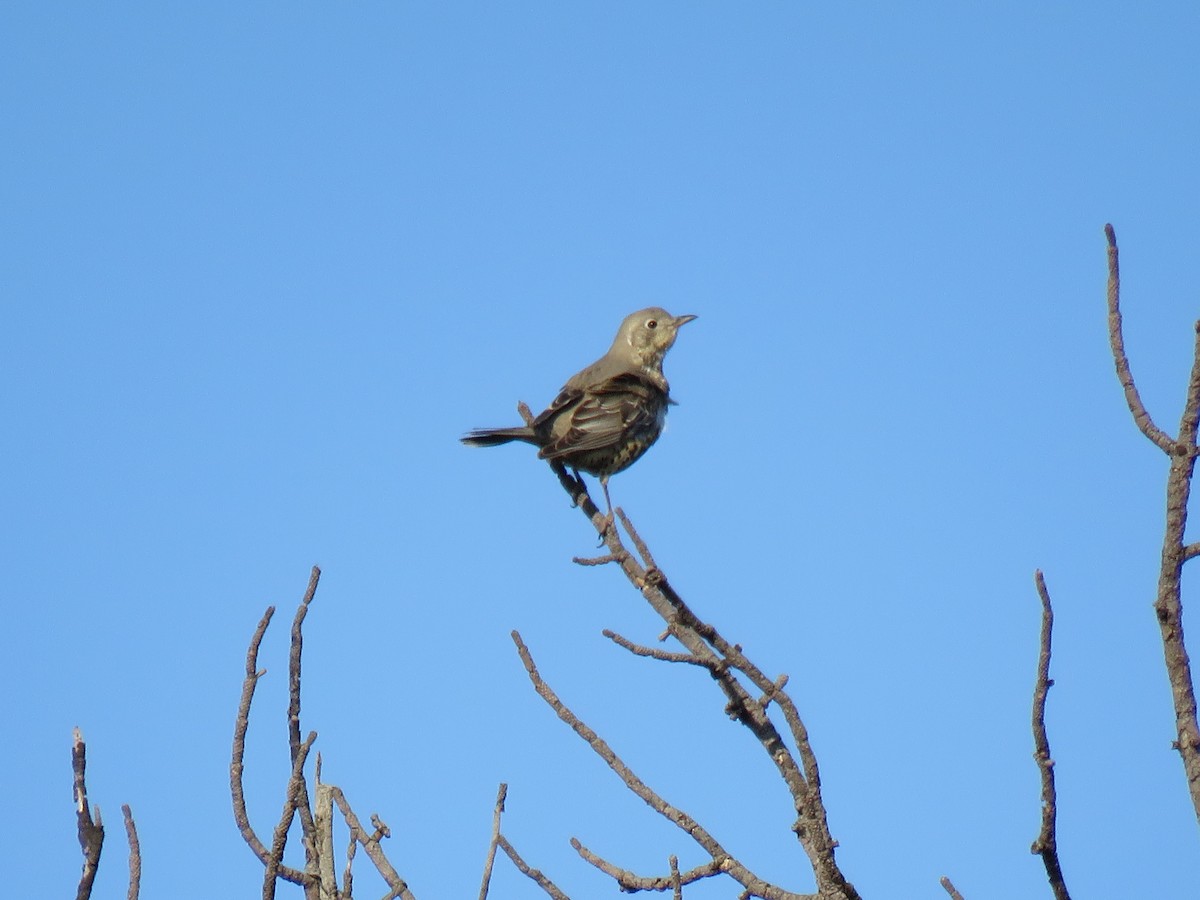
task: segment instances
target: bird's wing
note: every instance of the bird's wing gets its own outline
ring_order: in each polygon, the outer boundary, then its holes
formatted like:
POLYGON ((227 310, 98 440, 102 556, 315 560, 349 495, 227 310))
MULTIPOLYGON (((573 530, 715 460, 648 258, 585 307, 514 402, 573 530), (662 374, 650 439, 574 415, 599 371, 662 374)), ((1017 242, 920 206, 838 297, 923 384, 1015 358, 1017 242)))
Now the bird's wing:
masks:
POLYGON ((551 459, 608 446, 620 441, 623 435, 631 431, 651 430, 659 410, 666 400, 658 388, 636 373, 624 373, 581 390, 565 388, 540 420, 551 414, 567 417, 568 427, 543 447, 539 454, 542 458, 551 459))
POLYGON ((532 426, 535 432, 544 433, 550 429, 555 419, 560 415, 569 415, 568 409, 579 402, 584 397, 584 391, 569 384, 562 388, 557 396, 547 408, 534 419, 532 426))
POLYGON ((570 409, 581 401, 589 391, 593 391, 604 384, 622 377, 626 373, 621 369, 615 369, 608 357, 603 357, 570 378, 550 405, 533 422, 534 431, 547 435, 552 431, 556 420, 563 416, 570 417, 570 409))

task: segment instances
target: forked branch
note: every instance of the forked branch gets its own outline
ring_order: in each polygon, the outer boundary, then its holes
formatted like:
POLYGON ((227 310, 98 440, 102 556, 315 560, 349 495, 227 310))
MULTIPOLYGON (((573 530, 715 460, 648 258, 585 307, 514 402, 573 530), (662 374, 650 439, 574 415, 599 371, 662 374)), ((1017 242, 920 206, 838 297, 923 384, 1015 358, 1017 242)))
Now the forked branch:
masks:
POLYGON ((362 847, 390 889, 387 898, 415 899, 405 882, 387 859, 379 842, 391 833, 376 815, 372 817, 373 833, 366 830, 338 787, 320 782, 320 761, 318 756, 316 782, 322 823, 311 806, 305 766, 317 734, 311 731, 305 740, 300 739, 300 714, 301 662, 303 642, 302 625, 317 588, 321 571, 313 566, 308 586, 294 617, 289 652, 289 701, 287 726, 292 765, 281 816, 273 832, 272 846, 268 849, 251 826, 246 808, 243 784, 245 744, 252 701, 258 681, 266 672, 257 668, 258 651, 275 609, 269 606, 252 636, 246 658, 246 671, 234 732, 230 779, 235 819, 245 841, 264 866, 263 899, 272 900, 279 879, 302 885, 308 898, 333 897, 351 900, 353 879, 351 868, 357 845, 362 847), (332 843, 327 839, 332 833, 332 810, 336 805, 351 835, 341 889, 336 882, 332 843), (299 818, 307 863, 303 871, 282 863, 290 826, 299 818))
MULTIPOLYGON (((626 786, 649 806, 688 835, 707 852, 713 861, 688 875, 690 880, 723 873, 735 879, 745 889, 741 896, 771 900, 818 900, 819 895, 802 895, 786 891, 761 879, 728 853, 716 838, 687 813, 669 803, 641 780, 623 761, 608 744, 569 709, 541 676, 527 647, 518 633, 514 630, 512 637, 524 666, 538 695, 553 709, 560 719, 575 731, 618 776, 626 786)), ((576 840, 571 843, 582 857, 614 878, 623 891, 655 890, 660 891, 672 889, 672 876, 641 877, 613 865, 586 848, 576 840)))
MULTIPOLYGON (((687 652, 656 651, 609 633, 608 637, 638 655, 674 662, 685 662, 707 669, 726 698, 725 712, 753 733, 782 778, 792 798, 797 817, 792 826, 814 872, 819 897, 857 899, 859 895, 842 874, 834 858, 836 844, 829 831, 822 797, 817 761, 796 706, 784 688, 786 677, 771 679, 746 657, 739 646, 724 639, 713 626, 700 620, 676 592, 654 560, 647 545, 621 508, 614 510, 633 543, 636 554, 624 545, 619 531, 594 504, 583 481, 552 460, 550 464, 565 491, 593 525, 608 551, 604 557, 576 561, 588 565, 614 563, 667 625, 663 637, 673 636, 687 652), (772 703, 781 711, 791 737, 790 747, 768 714, 772 703)), ((656 890, 671 889, 670 875, 650 879, 621 881, 627 890, 653 882, 656 890)), ((773 885, 761 886, 771 894, 750 893, 746 896, 796 896, 773 885)), ((704 848, 713 854, 719 845, 712 844, 704 848)), ((745 873, 748 880, 754 884, 752 873, 745 873)))
POLYGON ((507 784, 500 783, 494 810, 492 833, 484 868, 479 900, 486 900, 490 889, 492 873, 497 849, 503 850, 516 869, 535 883, 548 895, 556 900, 570 900, 567 896, 548 878, 539 870, 528 865, 501 831, 501 820, 507 796, 507 784))
MULTIPOLYGON (((88 900, 92 893, 102 850, 105 832, 99 806, 91 806, 88 799, 86 781, 86 746, 80 730, 77 726, 73 731, 72 755, 73 789, 77 818, 77 833, 84 859, 80 882, 77 887, 77 900, 88 900)), ((138 900, 140 888, 141 866, 140 846, 131 810, 127 804, 121 806, 129 848, 129 878, 127 896, 128 900, 138 900)))
POLYGON ((88 800, 86 782, 86 747, 79 728, 73 730, 72 760, 73 778, 73 791, 76 808, 78 837, 84 859, 81 877, 77 890, 77 900, 87 900, 91 895, 103 846, 104 830, 99 805, 92 811, 88 800))
POLYGON ((1113 225, 1105 225, 1105 233, 1108 245, 1108 282, 1107 291, 1109 340, 1118 378, 1122 386, 1128 406, 1136 424, 1146 437, 1168 454, 1173 452, 1173 440, 1154 424, 1142 401, 1134 380, 1125 351, 1120 303, 1120 286, 1118 249, 1113 225))
POLYGON ((1155 605, 1176 719, 1175 747, 1180 753, 1195 813, 1200 822, 1200 728, 1197 721, 1197 705, 1189 658, 1184 639, 1181 591, 1182 566, 1199 553, 1196 546, 1185 544, 1187 509, 1197 453, 1197 430, 1200 423, 1200 323, 1195 324, 1193 359, 1178 436, 1172 439, 1156 427, 1142 404, 1125 352, 1120 307, 1120 288, 1117 242, 1112 225, 1105 225, 1108 248, 1108 319, 1110 343, 1118 376, 1134 421, 1143 434, 1170 457, 1170 465, 1167 482, 1166 522, 1155 605))

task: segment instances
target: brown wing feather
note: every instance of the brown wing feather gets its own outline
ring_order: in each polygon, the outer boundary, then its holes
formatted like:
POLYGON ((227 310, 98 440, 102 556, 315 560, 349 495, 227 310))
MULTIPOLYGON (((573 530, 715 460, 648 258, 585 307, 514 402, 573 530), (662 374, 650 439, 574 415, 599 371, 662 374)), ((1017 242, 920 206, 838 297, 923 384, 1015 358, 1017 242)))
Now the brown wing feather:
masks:
MULTIPOLYGON (((580 390, 564 389, 549 410, 540 416, 535 424, 554 425, 561 416, 568 416, 569 427, 558 437, 547 442, 538 453, 542 458, 553 459, 607 447, 620 442, 627 433, 645 431, 654 427, 660 405, 666 400, 660 389, 635 373, 626 373, 580 390)), ((560 430, 550 427, 548 431, 560 430)))

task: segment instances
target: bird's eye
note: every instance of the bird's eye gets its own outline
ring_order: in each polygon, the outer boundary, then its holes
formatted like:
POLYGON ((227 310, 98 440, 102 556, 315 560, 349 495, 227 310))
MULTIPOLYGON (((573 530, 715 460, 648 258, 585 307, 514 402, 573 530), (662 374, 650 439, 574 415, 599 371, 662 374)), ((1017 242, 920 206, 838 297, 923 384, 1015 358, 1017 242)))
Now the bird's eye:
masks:
POLYGON ((651 319, 646 322, 646 327, 649 329, 655 329, 657 326, 657 320, 651 319))

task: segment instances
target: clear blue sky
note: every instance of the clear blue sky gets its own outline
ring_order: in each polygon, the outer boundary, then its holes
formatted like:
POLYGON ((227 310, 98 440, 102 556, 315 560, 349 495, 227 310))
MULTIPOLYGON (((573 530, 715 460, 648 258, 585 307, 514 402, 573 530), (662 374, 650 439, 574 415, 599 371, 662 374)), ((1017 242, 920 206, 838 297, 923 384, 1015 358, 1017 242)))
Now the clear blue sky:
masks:
MULTIPOLYGON (((145 897, 257 897, 262 871, 232 825, 226 767, 247 639, 267 604, 281 608, 264 648, 247 774, 253 820, 265 833, 277 818, 285 777, 286 626, 314 562, 326 573, 307 625, 304 727, 319 730, 326 778, 393 826, 390 855, 420 898, 475 896, 498 781, 511 784, 505 831, 524 854, 578 899, 616 893, 567 846, 571 836, 644 873, 701 862, 700 851, 635 800, 531 692, 507 633, 520 628, 550 682, 641 774, 768 878, 810 890, 808 866, 789 833, 789 801, 757 745, 721 714, 721 697, 702 673, 631 658, 599 637, 603 627, 649 642, 660 627, 616 572, 573 567, 595 537, 529 447, 467 450, 456 439, 467 427, 513 423, 517 399, 543 406, 570 374, 603 352, 623 315, 651 303, 695 315, 667 362, 677 400, 663 441, 611 486, 686 599, 770 672, 787 672, 819 755, 841 865, 866 898, 941 897, 936 877, 948 873, 970 900, 1049 896, 1039 860, 1027 852, 1040 820, 1028 718, 1040 615, 1031 573, 1044 568, 1059 614, 1048 725, 1059 773, 1061 858, 1073 891, 1090 898, 1181 896, 1200 882, 1198 835, 1177 756, 1153 601, 1166 459, 1134 430, 1112 371, 1105 335, 1103 223, 1114 222, 1123 252, 1128 349, 1152 414, 1174 431, 1190 362, 1200 211, 1200 13, 1194 3, 655 4, 69 4, 13 2, 0 9, 0 227, 3 627, 0 642, 7 812, 0 823, 11 897, 68 896, 79 874, 68 763, 73 725, 89 740, 89 786, 112 828, 96 897, 125 896, 119 804, 131 803, 142 834, 145 897)), ((501 866, 495 897, 540 896, 501 866)), ((1187 582, 1193 617, 1200 614, 1200 584, 1187 582)), ((730 897, 724 883, 686 894, 730 897)))

